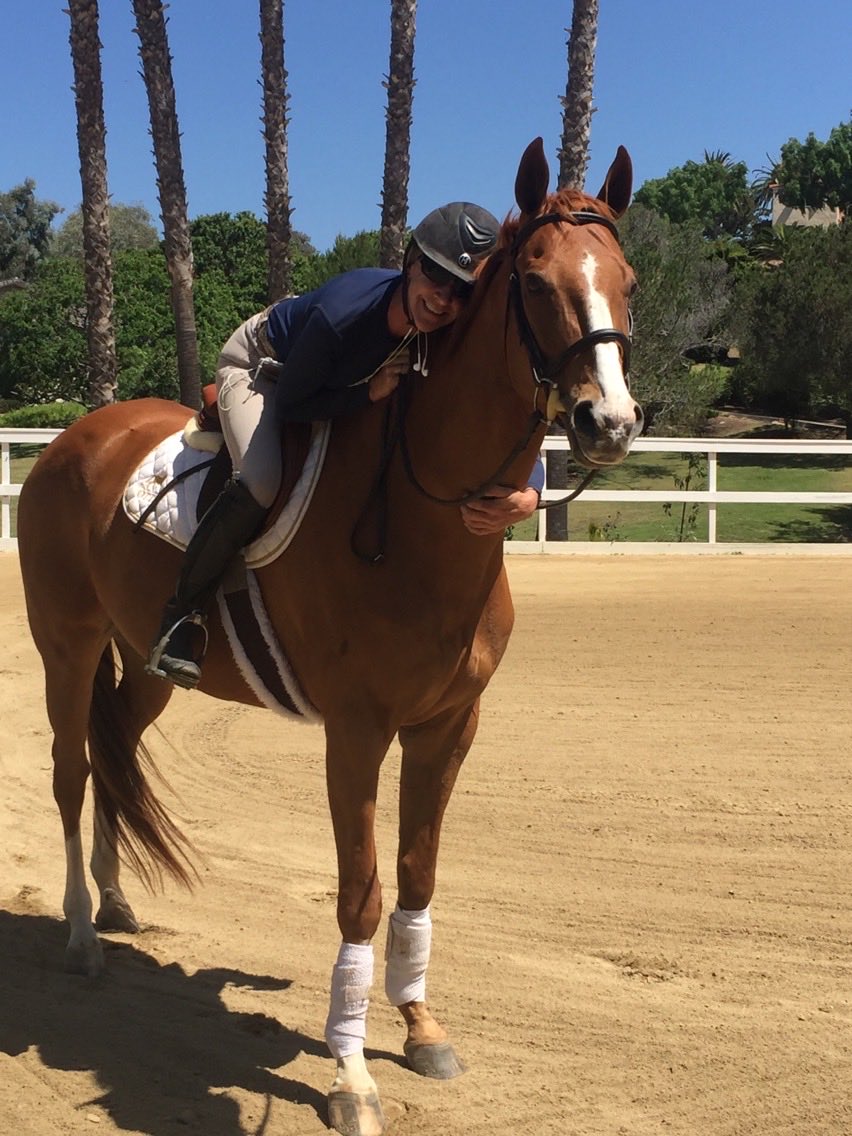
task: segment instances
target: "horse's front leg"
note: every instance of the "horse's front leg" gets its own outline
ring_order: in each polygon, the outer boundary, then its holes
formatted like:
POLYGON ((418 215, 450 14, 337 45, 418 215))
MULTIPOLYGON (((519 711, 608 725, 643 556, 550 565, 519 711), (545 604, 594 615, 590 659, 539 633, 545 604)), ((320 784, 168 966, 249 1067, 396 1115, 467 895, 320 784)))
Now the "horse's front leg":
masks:
POLYGON ((329 1013, 324 1034, 337 1065, 337 1073, 328 1096, 330 1126, 345 1136, 378 1136, 385 1131, 385 1121, 375 1083, 363 1059, 369 994, 373 979, 373 939, 381 918, 381 890, 377 872, 374 825, 379 769, 392 735, 382 735, 372 728, 360 728, 350 720, 339 726, 326 721, 326 763, 328 794, 337 851, 339 881, 337 915, 342 941, 332 975, 329 1013))
POLYGON ((434 890, 435 873, 442 820, 459 771, 475 735, 478 722, 478 702, 441 715, 425 723, 398 731, 403 750, 400 790, 400 837, 398 857, 398 904, 388 923, 385 982, 388 1000, 399 1009, 408 1027, 404 1051, 410 1067, 422 1075, 448 1080, 465 1070, 444 1030, 431 1014, 426 1001, 426 975, 431 949, 431 922, 429 906, 434 890))

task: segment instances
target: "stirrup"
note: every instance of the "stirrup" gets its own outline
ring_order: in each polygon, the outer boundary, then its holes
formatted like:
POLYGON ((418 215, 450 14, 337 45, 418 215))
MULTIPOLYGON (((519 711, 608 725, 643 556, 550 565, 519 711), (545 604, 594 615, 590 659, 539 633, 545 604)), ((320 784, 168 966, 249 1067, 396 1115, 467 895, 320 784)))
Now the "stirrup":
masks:
POLYGON ((197 659, 185 660, 200 665, 206 654, 208 642, 208 635, 205 616, 202 612, 194 611, 178 618, 161 636, 152 648, 144 668, 146 673, 165 679, 174 679, 173 675, 160 667, 160 662, 163 655, 168 653, 167 648, 175 631, 184 624, 193 624, 201 628, 203 635, 203 642, 202 649, 197 659))

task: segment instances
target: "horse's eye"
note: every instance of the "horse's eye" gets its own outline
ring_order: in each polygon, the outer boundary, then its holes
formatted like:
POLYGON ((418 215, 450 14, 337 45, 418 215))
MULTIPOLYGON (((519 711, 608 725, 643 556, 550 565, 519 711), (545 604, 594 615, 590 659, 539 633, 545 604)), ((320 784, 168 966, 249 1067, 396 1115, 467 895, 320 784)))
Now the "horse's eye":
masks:
POLYGON ((629 288, 628 294, 630 298, 634 297, 638 290, 638 282, 635 280, 633 280, 629 288))
POLYGON ((531 295, 542 294, 548 290, 548 285, 541 275, 535 272, 527 272, 525 280, 527 290, 531 295))

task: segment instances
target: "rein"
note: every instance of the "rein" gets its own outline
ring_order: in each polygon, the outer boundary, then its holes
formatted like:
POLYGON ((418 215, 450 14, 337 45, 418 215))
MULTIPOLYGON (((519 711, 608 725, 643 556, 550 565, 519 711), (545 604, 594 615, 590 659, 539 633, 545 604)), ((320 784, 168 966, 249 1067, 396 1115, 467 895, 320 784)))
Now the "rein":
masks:
MULTIPOLYGON (((368 563, 375 564, 383 561, 387 522, 387 476, 393 453, 398 444, 407 480, 423 497, 435 504, 458 507, 485 496, 484 489, 496 483, 528 446, 537 430, 552 420, 535 408, 528 421, 526 432, 498 468, 476 488, 454 497, 445 498, 435 495, 425 488, 414 470, 405 427, 410 401, 408 383, 402 382, 389 401, 397 406, 396 425, 391 429, 392 406, 388 406, 383 431, 382 452, 378 474, 351 537, 351 547, 356 556, 368 563), (359 535, 373 501, 378 503, 379 514, 376 552, 359 550, 359 535)), ((619 240, 617 227, 613 221, 593 211, 579 210, 566 213, 551 212, 534 218, 518 231, 511 246, 512 261, 507 298, 506 331, 507 336, 510 308, 514 310, 522 343, 528 354, 536 387, 536 403, 539 390, 547 387, 552 394, 558 385, 552 376, 560 371, 568 361, 587 348, 605 342, 618 342, 622 348, 625 374, 629 369, 631 337, 615 328, 604 328, 591 331, 571 344, 548 366, 525 312, 515 260, 521 247, 538 228, 550 224, 602 224, 619 240)), ((572 502, 587 487, 598 471, 592 468, 584 477, 578 486, 563 498, 536 505, 539 511, 572 502)))
POLYGON ((536 409, 529 418, 525 436, 514 447, 498 468, 475 489, 465 492, 456 497, 444 498, 434 495, 423 486, 414 470, 405 429, 405 425, 409 404, 407 389, 400 396, 399 425, 399 445, 405 471, 411 485, 424 497, 435 504, 454 506, 460 506, 483 496, 483 492, 488 486, 497 482, 517 458, 527 448, 535 433, 546 421, 545 417, 536 409))

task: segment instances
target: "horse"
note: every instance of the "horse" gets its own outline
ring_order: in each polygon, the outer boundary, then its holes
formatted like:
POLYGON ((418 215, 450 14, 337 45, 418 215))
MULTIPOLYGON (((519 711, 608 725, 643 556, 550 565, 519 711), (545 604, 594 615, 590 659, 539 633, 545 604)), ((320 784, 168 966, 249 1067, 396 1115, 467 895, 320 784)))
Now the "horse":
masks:
MULTIPOLYGON (((431 941, 431 905, 443 815, 477 728, 480 697, 501 659, 515 618, 503 562, 503 535, 471 535, 459 508, 497 482, 522 488, 529 477, 549 421, 563 425, 576 461, 591 470, 620 463, 642 428, 642 411, 629 392, 630 298, 636 280, 620 249, 616 224, 631 199, 633 166, 621 146, 596 197, 574 190, 548 191, 549 171, 540 137, 528 145, 517 168, 514 210, 503 224, 497 247, 480 271, 465 313, 432 347, 428 367, 408 376, 394 396, 394 427, 379 403, 333 425, 322 470, 302 525, 282 555, 255 573, 265 607, 302 690, 324 726, 328 799, 338 859, 337 919, 342 948, 332 975, 327 1038, 337 1066, 328 1096, 329 1124, 341 1133, 374 1136, 386 1129, 378 1091, 363 1056, 374 939, 383 909, 373 833, 380 766, 394 736, 401 746, 396 908, 389 920, 385 991, 407 1024, 404 1055, 415 1072, 443 1079, 464 1070, 447 1033, 429 1011, 424 987, 431 941), (384 522, 364 525, 377 508, 384 522)), ((118 877, 123 862, 157 884, 165 873, 192 884, 192 849, 150 786, 143 733, 165 709, 174 688, 145 672, 144 661, 179 568, 179 549, 133 526, 120 507, 131 473, 158 442, 183 426, 192 411, 162 399, 140 399, 93 410, 46 447, 21 489, 17 539, 30 628, 44 665, 47 712, 52 730, 53 790, 65 834, 66 884, 63 907, 70 929, 65 964, 70 971, 97 975, 105 965, 98 931, 139 929, 118 877), (94 924, 79 819, 91 773, 95 808, 90 869, 100 897, 94 924)), ((212 614, 201 691, 215 698, 258 706, 258 698, 235 664, 219 615, 212 614)))

